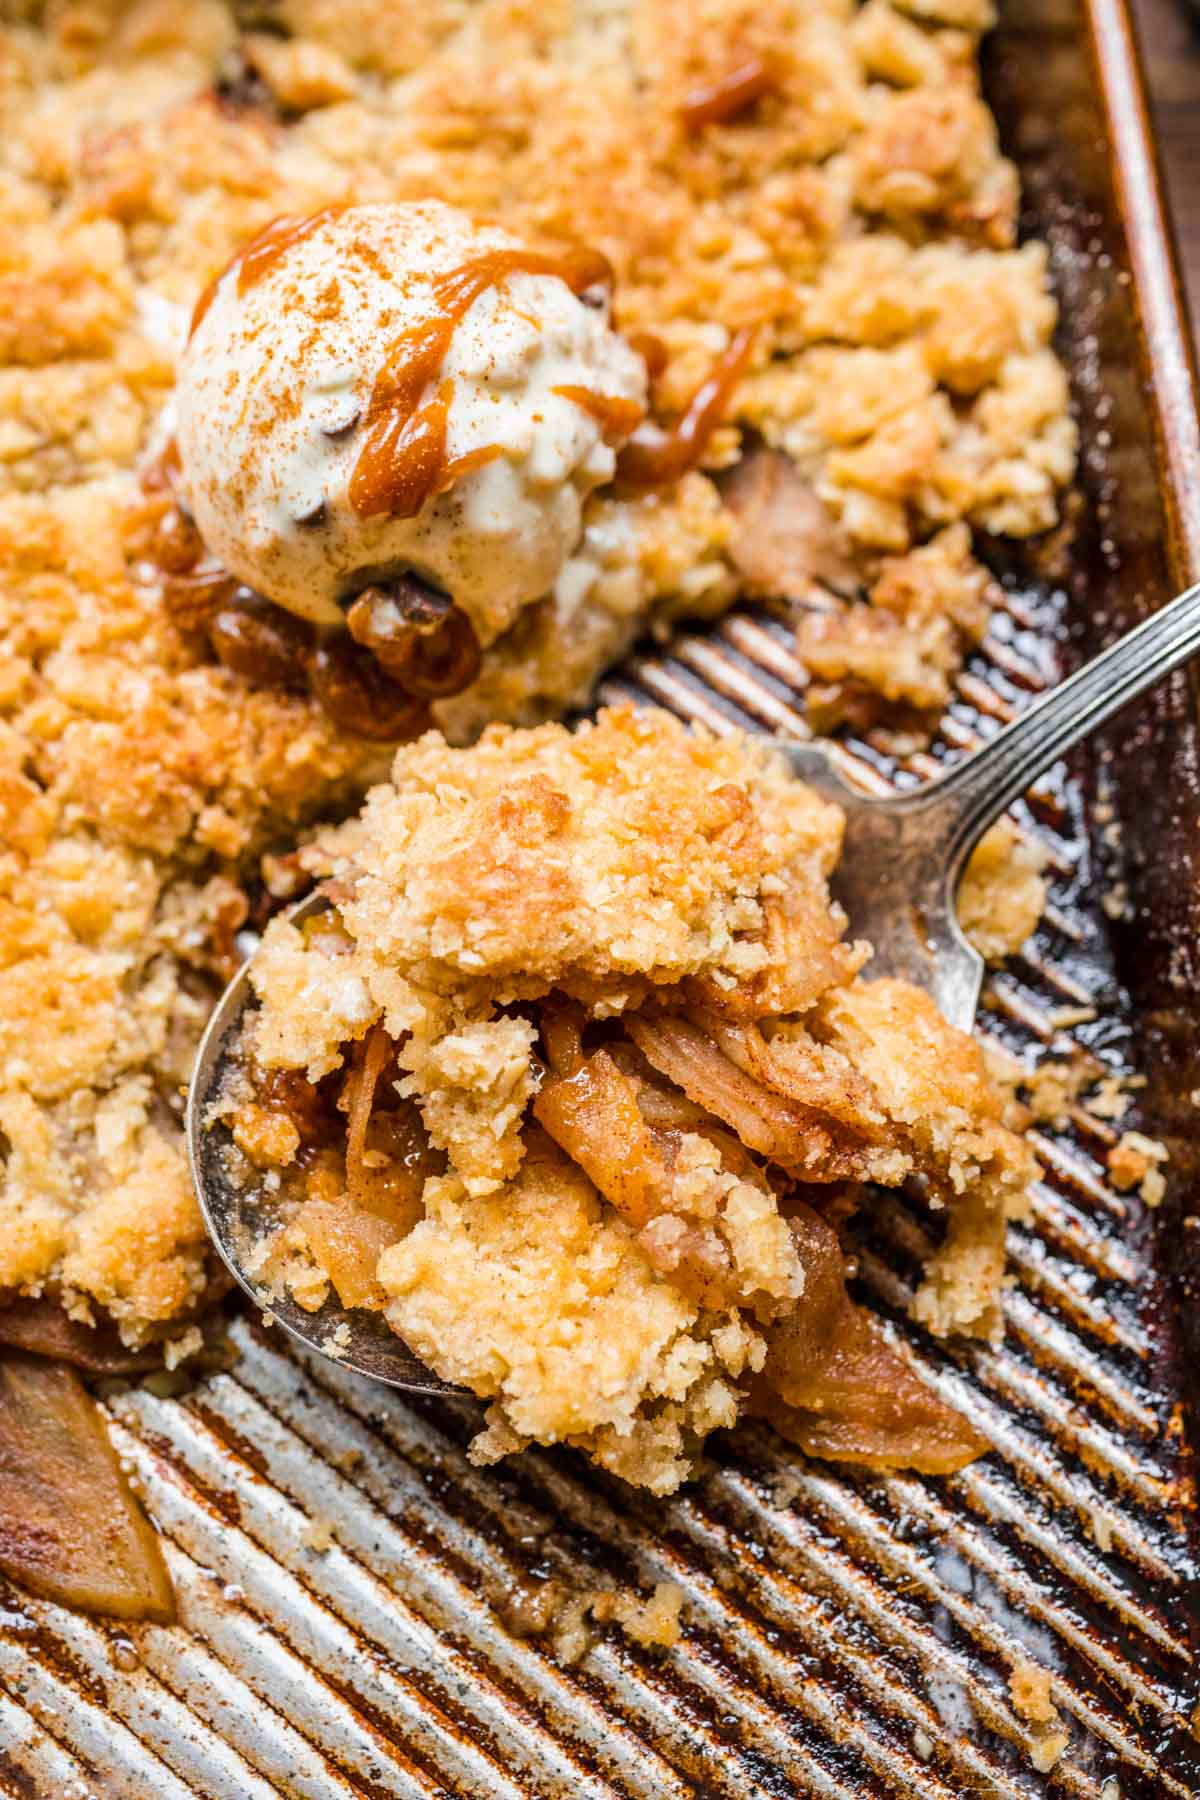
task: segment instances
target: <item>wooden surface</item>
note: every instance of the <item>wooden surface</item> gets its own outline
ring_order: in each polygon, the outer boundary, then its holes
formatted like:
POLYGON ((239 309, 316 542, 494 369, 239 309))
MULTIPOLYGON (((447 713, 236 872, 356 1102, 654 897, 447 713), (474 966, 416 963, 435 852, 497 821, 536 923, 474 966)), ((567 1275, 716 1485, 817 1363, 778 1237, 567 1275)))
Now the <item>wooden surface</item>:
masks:
POLYGON ((1200 27, 1191 21, 1183 0, 1134 0, 1134 9, 1138 19, 1170 197, 1186 271, 1194 326, 1200 338, 1200 27))

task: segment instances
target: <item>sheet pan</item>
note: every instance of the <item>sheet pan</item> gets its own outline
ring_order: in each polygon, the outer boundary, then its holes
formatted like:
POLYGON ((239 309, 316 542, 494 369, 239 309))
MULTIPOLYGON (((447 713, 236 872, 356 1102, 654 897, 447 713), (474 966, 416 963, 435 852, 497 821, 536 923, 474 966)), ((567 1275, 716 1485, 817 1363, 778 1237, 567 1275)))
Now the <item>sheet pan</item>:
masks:
MULTIPOLYGON (((1200 793, 1196 689, 1182 676, 1044 782, 1018 814, 1052 853, 1053 905, 1030 953, 990 981, 980 1029, 1018 1055, 1087 1048, 1110 1065, 1146 1071, 1143 1128, 1165 1133, 1173 1155, 1169 1203, 1152 1215, 1104 1178, 1113 1122, 1079 1110, 1068 1131, 1038 1133, 1045 1173, 1030 1226, 1014 1229, 1007 1338, 1000 1349, 936 1345, 906 1323, 905 1306, 931 1223, 911 1200, 891 1197, 864 1226, 860 1284, 941 1389, 961 1402, 996 1448, 952 1481, 866 1478, 804 1459, 753 1426, 717 1441, 703 1478, 667 1505, 633 1494, 568 1454, 527 1455, 495 1472, 466 1462, 473 1408, 408 1401, 302 1357, 247 1312, 235 1317, 236 1365, 175 1399, 135 1388, 106 1401, 115 1437, 163 1534, 182 1609, 176 1627, 110 1628, 0 1587, 0 1794, 61 1800, 206 1800, 583 1797, 644 1800, 1074 1795, 1093 1800, 1179 1800, 1199 1788, 1196 1549, 1190 1459, 1200 1347, 1200 1231, 1195 1217, 1200 1076, 1200 793), (684 1635, 669 1652, 645 1650, 609 1627, 568 1667, 531 1628, 550 1584, 646 1591, 664 1579, 685 1589, 684 1635), (1071 1743, 1052 1771, 1038 1771, 1008 1688, 1011 1666, 1025 1657, 1047 1667, 1071 1743), (1133 900, 1116 922, 1100 902, 1124 880, 1133 900)), ((987 50, 988 89, 1025 180, 1027 227, 1050 241, 1085 451, 1075 538, 1003 570, 1007 598, 988 643, 968 668, 932 753, 899 771, 869 742, 855 747, 878 781, 911 778, 966 750, 1074 662, 1200 574, 1200 455, 1194 377, 1124 0, 1014 0, 987 50)), ((768 613, 745 608, 716 627, 631 659, 604 693, 649 698, 720 728, 801 731, 803 681, 786 629, 768 613)))

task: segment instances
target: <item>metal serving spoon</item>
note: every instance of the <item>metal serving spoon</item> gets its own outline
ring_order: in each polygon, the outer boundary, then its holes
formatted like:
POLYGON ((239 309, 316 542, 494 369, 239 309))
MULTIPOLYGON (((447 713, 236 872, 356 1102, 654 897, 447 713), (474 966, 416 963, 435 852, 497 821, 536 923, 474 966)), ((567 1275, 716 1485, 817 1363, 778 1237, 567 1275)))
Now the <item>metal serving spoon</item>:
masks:
MULTIPOLYGON (((875 946, 869 974, 902 976, 929 991, 949 1021, 970 1030, 980 994, 984 962, 959 928, 953 901, 965 864, 984 830, 1072 745, 1200 650, 1200 588, 1199 584, 1158 612, 1078 672, 944 776, 913 791, 872 797, 849 783, 840 769, 836 744, 779 743, 794 773, 845 809, 847 833, 835 887, 855 933, 875 946)), ((298 1339, 356 1371, 410 1391, 460 1395, 431 1374, 373 1312, 343 1310, 331 1300, 317 1313, 306 1312, 289 1296, 268 1298, 244 1266, 262 1226, 261 1217, 226 1177, 223 1152, 230 1140, 223 1124, 205 1124, 247 1004, 252 1000, 249 959, 226 989, 201 1042, 188 1097, 186 1128, 192 1175, 208 1229, 229 1270, 251 1298, 298 1339)), ((328 904, 315 894, 292 910, 296 920, 328 904)))

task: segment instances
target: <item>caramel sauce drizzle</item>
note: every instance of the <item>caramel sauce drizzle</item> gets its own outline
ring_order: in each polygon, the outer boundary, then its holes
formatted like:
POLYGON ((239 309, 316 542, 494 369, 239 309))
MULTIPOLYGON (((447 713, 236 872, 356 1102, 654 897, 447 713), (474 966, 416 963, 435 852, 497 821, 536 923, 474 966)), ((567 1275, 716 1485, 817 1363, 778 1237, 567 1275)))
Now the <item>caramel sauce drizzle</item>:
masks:
POLYGON ((777 85, 775 73, 763 58, 753 54, 714 82, 693 88, 685 97, 678 110, 686 131, 696 133, 713 123, 723 123, 748 109, 777 85))
POLYGON ((142 469, 140 482, 144 491, 151 494, 164 493, 173 493, 182 469, 177 440, 172 436, 151 463, 142 469))
POLYGON ((436 492, 445 492, 460 479, 500 457, 503 453, 500 445, 488 445, 479 447, 450 460, 443 467, 436 492))
POLYGON ((606 440, 627 437, 644 417, 644 409, 638 401, 623 397, 603 394, 584 386, 568 384, 554 387, 551 391, 573 402, 598 422, 606 440))
POLYGON ((643 489, 669 485, 699 463, 713 434, 727 412, 735 388, 747 364, 757 333, 752 327, 737 331, 702 383, 694 391, 677 421, 666 429, 646 419, 618 453, 615 480, 626 488, 643 489))
POLYGON ((431 497, 445 490, 461 474, 500 453, 499 446, 487 446, 488 457, 477 452, 451 462, 446 459, 446 440, 452 384, 445 380, 422 406, 421 399, 443 363, 456 328, 482 293, 516 273, 555 276, 576 292, 614 279, 610 263, 598 252, 582 249, 557 257, 516 249, 491 251, 437 278, 432 285, 436 312, 399 334, 378 374, 363 422, 364 440, 347 489, 352 510, 361 518, 387 514, 399 518, 412 518, 431 497))
POLYGON ((644 330, 634 330, 624 334, 629 347, 642 358, 646 366, 648 378, 652 383, 662 375, 669 362, 669 351, 662 339, 655 334, 644 330))
MULTIPOLYGON (((268 601, 209 558, 191 516, 173 496, 180 463, 174 438, 143 472, 140 480, 156 520, 147 549, 160 574, 163 607, 184 637, 205 639, 219 662, 250 683, 303 693, 306 688, 339 727, 358 736, 387 742, 409 741, 429 726, 428 699, 458 692, 475 678, 481 661, 478 640, 465 613, 440 596, 432 619, 383 643, 352 641, 343 633, 324 640, 311 624, 268 601)), ((449 463, 446 473, 450 480, 500 453, 498 449, 482 448, 449 463)))
POLYGON ((265 228, 241 248, 204 289, 195 306, 190 323, 189 338, 195 333, 212 304, 221 281, 233 269, 237 269, 237 292, 242 296, 259 282, 287 253, 345 210, 343 206, 331 205, 307 215, 281 215, 270 221, 265 228))

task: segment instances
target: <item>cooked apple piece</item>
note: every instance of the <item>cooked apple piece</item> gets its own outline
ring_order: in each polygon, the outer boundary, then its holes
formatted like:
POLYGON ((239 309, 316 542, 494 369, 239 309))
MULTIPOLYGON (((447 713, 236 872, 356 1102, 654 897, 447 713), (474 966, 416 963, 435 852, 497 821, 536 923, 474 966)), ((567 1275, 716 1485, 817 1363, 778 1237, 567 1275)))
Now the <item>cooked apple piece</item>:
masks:
POLYGON ((771 598, 803 598, 818 584, 843 593, 855 594, 862 582, 862 566, 848 537, 808 479, 787 455, 763 447, 750 450, 721 481, 724 502, 737 521, 729 552, 750 593, 771 598))
POLYGON ((733 1129, 745 1145, 800 1179, 833 1181, 864 1178, 872 1172, 868 1155, 861 1144, 837 1143, 827 1117, 768 1086, 731 1060, 707 1031, 685 1019, 633 1017, 628 1022, 629 1034, 650 1065, 679 1086, 687 1096, 733 1129))
POLYGON ((0 1569, 20 1584, 52 1600, 85 1611, 134 1620, 171 1621, 175 1614, 174 1594, 157 1539, 123 1475, 100 1413, 75 1372, 62 1365, 10 1353, 0 1360, 0 1569))
POLYGON ((768 1359, 752 1390, 750 1407, 809 1455, 863 1465, 877 1471, 905 1468, 933 1474, 953 1473, 987 1450, 988 1443, 967 1421, 918 1378, 889 1343, 880 1321, 852 1301, 844 1288, 844 1263, 836 1233, 816 1212, 795 1201, 790 1226, 805 1272, 805 1292, 797 1308, 768 1332, 768 1359))
POLYGON ((954 1474, 990 1447, 961 1414, 946 1404, 912 1373, 887 1342, 877 1319, 849 1303, 837 1349, 823 1372, 811 1382, 806 1406, 793 1408, 759 1378, 752 1391, 749 1410, 767 1419, 781 1435, 811 1456, 864 1466, 874 1471, 913 1470, 928 1474, 954 1474))
POLYGON ((406 1234, 398 1223, 354 1205, 347 1197, 332 1199, 313 1199, 302 1204, 296 1220, 319 1267, 330 1277, 342 1306, 382 1309, 384 1294, 375 1276, 380 1254, 406 1234))
POLYGON ((585 1172, 608 1201, 635 1229, 645 1225, 665 1205, 670 1181, 651 1128, 639 1108, 636 1087, 604 1049, 598 1049, 566 1073, 555 1072, 543 1084, 533 1104, 533 1114, 541 1125, 585 1172))
POLYGON ((92 1326, 70 1318, 57 1300, 47 1297, 36 1298, 14 1297, 0 1307, 0 1345, 70 1364, 95 1375, 117 1375, 155 1368, 162 1363, 161 1347, 153 1345, 134 1351, 123 1344, 115 1326, 92 1326))

